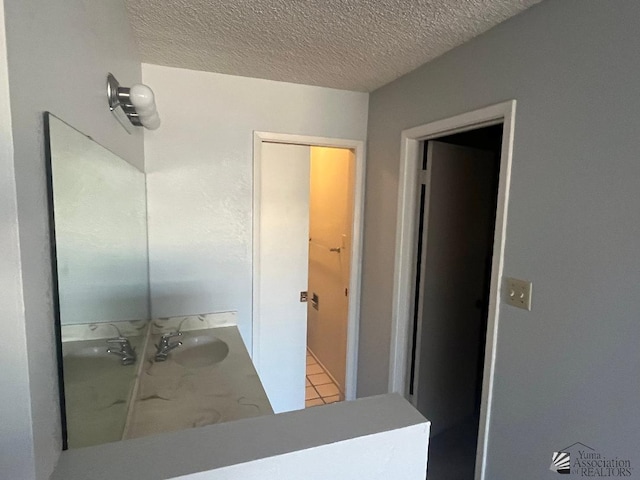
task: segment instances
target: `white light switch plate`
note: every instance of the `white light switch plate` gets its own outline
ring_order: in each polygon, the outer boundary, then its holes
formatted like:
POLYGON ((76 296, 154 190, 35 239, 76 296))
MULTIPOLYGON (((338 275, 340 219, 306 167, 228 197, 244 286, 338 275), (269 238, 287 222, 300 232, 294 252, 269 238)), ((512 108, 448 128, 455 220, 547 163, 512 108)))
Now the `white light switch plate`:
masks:
POLYGON ((526 310, 531 311, 532 282, 511 278, 506 278, 506 302, 511 305, 526 310))

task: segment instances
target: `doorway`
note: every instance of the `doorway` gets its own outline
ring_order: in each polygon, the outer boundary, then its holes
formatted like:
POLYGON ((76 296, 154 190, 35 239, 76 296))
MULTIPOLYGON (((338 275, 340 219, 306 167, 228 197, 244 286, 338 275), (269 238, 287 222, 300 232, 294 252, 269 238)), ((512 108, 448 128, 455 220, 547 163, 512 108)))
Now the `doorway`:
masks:
POLYGON ((311 146, 310 158, 308 302, 307 307, 307 363, 305 397, 305 406, 310 407, 332 403, 343 400, 345 391, 350 268, 353 215, 353 188, 355 184, 355 158, 352 149, 311 146))
POLYGON ((419 186, 418 225, 416 252, 415 305, 413 314, 412 339, 409 374, 409 397, 418 410, 432 422, 428 469, 429 479, 473 478, 477 450, 490 286, 503 124, 499 124, 424 141, 421 182, 419 186))
MULTIPOLYGON (((320 364, 338 392, 324 396, 331 400, 355 398, 359 306, 364 168, 363 142, 356 141, 255 132, 254 137, 254 186, 253 309, 253 360, 275 413, 305 408, 310 385, 312 391, 329 390, 325 377, 307 378, 306 363, 320 364), (329 189, 314 202, 314 178, 325 178, 321 183, 335 184, 335 177, 349 176, 350 192, 329 189), (334 214, 339 204, 350 214, 338 222, 334 214), (351 162, 332 161, 333 153, 341 154, 351 162), (322 214, 317 225, 309 219, 313 211, 322 214)), ((315 400, 321 396, 311 395, 315 400)))
MULTIPOLYGON (((415 378, 430 372, 424 361, 413 362, 416 349, 428 349, 432 354, 447 342, 438 342, 435 348, 427 343, 422 346, 423 332, 414 330, 416 313, 422 292, 415 287, 418 273, 418 246, 424 240, 419 238, 420 222, 428 222, 420 212, 422 181, 434 180, 428 173, 422 173, 426 158, 437 152, 429 147, 428 141, 443 144, 445 148, 460 147, 439 141, 444 137, 494 126, 501 130, 502 138, 499 148, 500 158, 495 199, 495 220, 492 235, 492 253, 486 290, 482 301, 474 308, 487 311, 484 352, 476 343, 477 361, 468 363, 482 366, 482 373, 476 372, 472 386, 474 401, 472 408, 478 419, 476 442, 469 448, 475 455, 474 479, 484 480, 490 421, 500 307, 500 288, 503 269, 506 228, 516 103, 512 100, 402 131, 401 154, 393 302, 389 384, 389 391, 401 393, 415 403, 419 398, 418 390, 428 385, 430 381, 414 383, 415 378), (478 397, 481 405, 477 414, 478 397)), ((441 419, 430 418, 435 435, 447 431, 438 429, 448 424, 441 419)), ((447 288, 446 282, 441 282, 445 291, 441 293, 442 298, 453 297, 460 291, 455 288, 447 288)), ((464 411, 458 403, 448 418, 465 418, 464 411)), ((430 449, 430 466, 435 452, 430 449)), ((482 324, 475 332, 482 332, 485 328, 482 324)), ((454 297, 451 302, 457 305, 454 297)))

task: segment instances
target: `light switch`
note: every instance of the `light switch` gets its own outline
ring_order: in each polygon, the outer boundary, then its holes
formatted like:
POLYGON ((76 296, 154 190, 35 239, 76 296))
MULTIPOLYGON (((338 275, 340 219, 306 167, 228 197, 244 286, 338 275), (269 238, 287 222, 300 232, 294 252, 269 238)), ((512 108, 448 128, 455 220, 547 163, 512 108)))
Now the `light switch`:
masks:
POLYGON ((511 305, 526 310, 531 311, 532 282, 511 278, 506 278, 506 302, 511 305))

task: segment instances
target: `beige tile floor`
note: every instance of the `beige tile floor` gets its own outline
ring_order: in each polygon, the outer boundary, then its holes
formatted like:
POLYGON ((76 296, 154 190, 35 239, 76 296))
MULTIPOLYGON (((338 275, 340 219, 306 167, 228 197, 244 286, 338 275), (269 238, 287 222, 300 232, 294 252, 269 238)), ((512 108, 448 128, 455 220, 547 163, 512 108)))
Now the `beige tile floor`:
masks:
POLYGON ((310 407, 338 402, 343 399, 340 391, 329 375, 325 372, 321 365, 318 364, 313 356, 307 350, 306 365, 306 407, 310 407))

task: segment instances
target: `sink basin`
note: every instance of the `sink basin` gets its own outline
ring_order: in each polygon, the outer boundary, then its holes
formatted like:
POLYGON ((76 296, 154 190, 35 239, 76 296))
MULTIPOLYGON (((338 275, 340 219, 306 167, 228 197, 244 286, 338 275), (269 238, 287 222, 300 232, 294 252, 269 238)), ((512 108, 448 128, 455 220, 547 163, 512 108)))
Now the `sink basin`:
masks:
POLYGON ((222 361, 228 356, 229 348, 225 342, 210 334, 199 334, 193 335, 185 334, 181 339, 183 345, 173 350, 172 355, 173 361, 182 366, 188 368, 200 368, 213 365, 222 361))
POLYGON ((75 382, 83 382, 108 374, 116 369, 121 368, 119 357, 106 353, 107 345, 95 345, 93 346, 85 346, 64 354, 63 359, 63 364, 65 381, 75 382))

